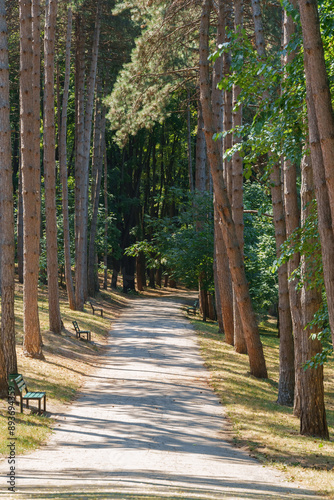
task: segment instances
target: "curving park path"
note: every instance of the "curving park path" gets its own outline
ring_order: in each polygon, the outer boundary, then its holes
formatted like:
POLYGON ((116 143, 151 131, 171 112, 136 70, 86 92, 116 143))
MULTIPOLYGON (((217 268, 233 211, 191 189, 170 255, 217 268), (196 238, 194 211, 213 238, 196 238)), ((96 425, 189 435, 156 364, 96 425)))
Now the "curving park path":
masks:
POLYGON ((114 324, 110 336, 110 343, 101 364, 87 381, 68 413, 59 416, 54 432, 47 445, 35 452, 18 458, 16 468, 18 476, 16 494, 8 493, 4 478, 7 464, 0 464, 2 479, 0 496, 8 498, 73 499, 105 499, 109 498, 142 500, 175 499, 254 499, 258 500, 319 498, 293 484, 285 482, 278 472, 262 466, 244 452, 234 448, 226 438, 223 409, 208 384, 208 373, 200 356, 192 328, 182 312, 179 298, 135 299, 114 324))

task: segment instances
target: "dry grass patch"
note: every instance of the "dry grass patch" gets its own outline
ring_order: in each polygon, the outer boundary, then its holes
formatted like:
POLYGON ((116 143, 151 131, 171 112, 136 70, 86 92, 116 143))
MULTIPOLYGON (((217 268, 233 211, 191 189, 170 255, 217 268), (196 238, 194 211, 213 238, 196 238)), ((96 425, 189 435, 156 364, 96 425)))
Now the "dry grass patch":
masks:
POLYGON ((317 438, 299 435, 299 420, 292 415, 292 408, 282 407, 276 404, 279 373, 278 355, 279 343, 274 323, 268 321, 262 324, 260 329, 267 365, 269 379, 259 380, 249 374, 248 357, 235 353, 233 348, 223 342, 223 337, 219 334, 216 323, 204 323, 198 320, 193 320, 200 342, 202 353, 211 372, 212 385, 226 408, 233 427, 235 445, 240 446, 247 446, 253 456, 286 472, 291 481, 298 480, 330 498, 334 498, 334 409, 333 405, 334 385, 334 362, 325 365, 326 409, 330 435, 330 441, 324 441, 317 438))
MULTIPOLYGON (((22 285, 16 284, 15 306, 18 370, 23 376, 29 389, 47 392, 47 415, 38 415, 30 410, 25 409, 23 414, 19 413, 19 406, 17 406, 15 435, 17 439, 16 446, 16 453, 21 454, 32 450, 40 446, 48 437, 54 423, 54 415, 65 410, 65 405, 70 403, 78 390, 99 362, 99 358, 104 352, 112 320, 116 317, 129 300, 120 293, 102 290, 93 301, 97 307, 101 307, 105 313, 103 319, 98 312, 93 315, 89 304, 86 304, 83 312, 69 310, 65 293, 61 293, 61 315, 65 327, 60 336, 47 331, 49 324, 47 290, 42 288, 39 297, 39 310, 45 360, 38 360, 25 357, 22 350, 23 334, 23 308, 22 285), (84 330, 90 330, 92 334, 92 342, 76 339, 72 321, 77 320, 80 328, 84 330)), ((8 435, 6 402, 0 401, 0 457, 6 457, 6 447, 8 435)), ((35 402, 31 401, 30 406, 34 407, 35 402)))

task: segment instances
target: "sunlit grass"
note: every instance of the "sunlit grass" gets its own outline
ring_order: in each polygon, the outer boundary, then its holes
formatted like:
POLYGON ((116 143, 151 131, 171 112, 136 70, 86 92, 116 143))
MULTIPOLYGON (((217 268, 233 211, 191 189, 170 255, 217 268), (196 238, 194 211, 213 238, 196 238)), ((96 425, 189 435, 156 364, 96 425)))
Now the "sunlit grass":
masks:
POLYGON ((264 349, 268 371, 268 380, 259 380, 250 375, 247 356, 236 353, 233 348, 223 342, 223 336, 219 333, 216 323, 204 323, 198 320, 192 320, 200 340, 202 353, 211 372, 212 384, 226 410, 232 424, 235 444, 239 446, 247 446, 255 457, 268 464, 272 464, 287 473, 290 480, 300 480, 322 493, 334 499, 334 442, 334 412, 333 402, 334 380, 334 362, 329 363, 325 368, 326 409, 330 435, 330 441, 299 435, 299 421, 292 413, 292 408, 283 407, 276 404, 279 373, 278 353, 279 349, 279 341, 274 323, 268 321, 261 324, 260 331, 264 349))
MULTIPOLYGON (((60 300, 61 315, 64 326, 61 336, 48 332, 49 326, 47 289, 41 287, 39 294, 39 313, 45 360, 38 360, 25 357, 22 350, 23 336, 23 290, 22 285, 16 283, 15 296, 15 320, 18 366, 18 372, 22 374, 30 390, 46 391, 47 395, 47 415, 39 415, 25 408, 23 413, 19 413, 19 406, 16 406, 16 425, 15 429, 16 445, 16 454, 24 453, 39 447, 48 437, 54 422, 52 416, 62 409, 62 405, 70 402, 87 377, 98 364, 98 358, 103 352, 111 326, 111 322, 117 315, 120 309, 126 304, 127 300, 122 294, 104 290, 99 293, 94 300, 97 307, 101 307, 105 313, 103 319, 98 312, 93 315, 90 306, 86 304, 83 312, 70 310, 65 293, 61 293, 60 300), (72 323, 76 319, 81 329, 90 330, 92 334, 92 343, 88 343, 75 337, 75 333, 72 323)), ((7 428, 8 416, 6 401, 0 401, 0 457, 6 456, 9 433, 7 428)), ((36 409, 37 402, 31 400, 30 406, 36 409)))

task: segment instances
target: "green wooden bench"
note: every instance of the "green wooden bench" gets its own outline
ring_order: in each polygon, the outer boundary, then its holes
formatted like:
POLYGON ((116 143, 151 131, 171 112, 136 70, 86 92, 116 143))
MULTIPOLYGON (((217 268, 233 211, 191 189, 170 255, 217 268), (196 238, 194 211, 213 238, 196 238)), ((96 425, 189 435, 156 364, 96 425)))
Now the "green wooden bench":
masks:
POLYGON ((101 317, 103 317, 103 309, 95 306, 94 305, 90 300, 89 303, 92 309, 93 315, 95 315, 95 311, 100 311, 101 317))
POLYGON ((81 335, 86 335, 86 339, 87 341, 91 341, 91 333, 90 331, 80 330, 79 326, 78 325, 77 321, 72 321, 74 327, 76 332, 76 338, 81 338, 81 335))
POLYGON ((20 410, 23 414, 23 401, 26 400, 26 407, 29 408, 29 400, 38 400, 38 410, 41 415, 41 400, 45 401, 44 402, 44 413, 46 410, 46 392, 29 392, 27 386, 22 375, 18 375, 17 377, 10 380, 10 383, 14 383, 15 389, 15 393, 20 396, 20 410), (23 394, 23 391, 26 391, 26 394, 23 394))
POLYGON ((192 306, 187 307, 187 314, 190 314, 191 311, 193 314, 196 314, 196 312, 199 306, 199 302, 197 299, 192 306))

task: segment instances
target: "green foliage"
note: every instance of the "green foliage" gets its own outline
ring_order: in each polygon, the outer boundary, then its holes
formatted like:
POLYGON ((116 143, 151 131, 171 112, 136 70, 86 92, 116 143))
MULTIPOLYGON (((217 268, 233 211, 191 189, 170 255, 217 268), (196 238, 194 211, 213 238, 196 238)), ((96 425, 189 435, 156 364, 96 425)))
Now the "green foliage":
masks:
POLYGON ((320 237, 318 231, 318 223, 317 216, 316 201, 313 200, 308 217, 307 217, 303 226, 295 230, 282 246, 282 252, 280 258, 274 261, 273 272, 275 272, 279 266, 286 262, 296 253, 300 253, 303 257, 303 261, 305 265, 301 271, 302 262, 289 277, 289 280, 297 280, 296 288, 300 290, 304 285, 309 289, 317 289, 323 291, 323 302, 313 319, 305 328, 320 330, 319 332, 311 335, 312 338, 318 338, 322 345, 322 352, 317 354, 304 365, 305 369, 319 366, 326 362, 333 353, 333 347, 331 344, 331 334, 329 325, 327 301, 324 286, 324 281, 321 251, 320 237))
POLYGON ((244 213, 245 265, 246 275, 249 282, 250 289, 253 305, 256 311, 261 314, 267 314, 269 308, 278 303, 278 289, 277 278, 271 272, 272 265, 276 255, 275 239, 274 234, 273 220, 263 214, 271 211, 271 202, 265 188, 258 183, 248 181, 244 185, 244 201, 245 209, 258 211, 257 215, 244 213))

